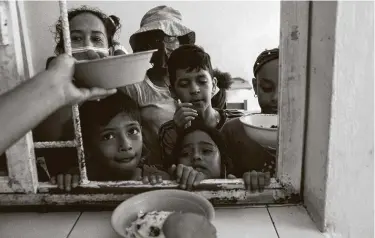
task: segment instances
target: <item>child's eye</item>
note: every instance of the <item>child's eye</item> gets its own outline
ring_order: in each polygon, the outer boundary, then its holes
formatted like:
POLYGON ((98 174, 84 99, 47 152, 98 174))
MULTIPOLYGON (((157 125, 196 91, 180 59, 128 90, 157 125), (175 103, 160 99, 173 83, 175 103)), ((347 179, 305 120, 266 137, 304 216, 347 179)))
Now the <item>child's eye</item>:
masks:
POLYGON ((78 42, 76 41, 82 41, 82 37, 78 36, 71 36, 71 40, 74 41, 78 42))
POLYGON ((188 85, 188 83, 186 82, 179 82, 178 86, 179 85, 181 87, 187 87, 188 85))
POLYGON ((106 141, 110 140, 115 138, 114 134, 110 133, 102 135, 101 140, 106 141))
POLYGON ((182 157, 187 157, 191 154, 187 151, 182 151, 180 155, 182 157))
POLYGON ((207 79, 201 79, 198 81, 200 85, 201 83, 202 85, 207 83, 208 82, 207 79))
POLYGON ((128 133, 131 135, 136 135, 141 131, 137 128, 132 128, 128 130, 128 133))
POLYGON ((94 37, 91 39, 95 42, 99 42, 99 43, 103 42, 103 39, 100 37, 94 37))
POLYGON ((202 150, 203 154, 207 155, 212 153, 213 151, 209 149, 204 149, 202 150))

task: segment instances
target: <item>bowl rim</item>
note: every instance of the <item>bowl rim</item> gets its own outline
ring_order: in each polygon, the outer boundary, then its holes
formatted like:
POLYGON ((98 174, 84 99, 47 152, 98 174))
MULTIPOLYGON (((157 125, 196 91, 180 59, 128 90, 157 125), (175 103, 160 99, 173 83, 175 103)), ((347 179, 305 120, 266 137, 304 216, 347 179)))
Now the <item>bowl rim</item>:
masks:
POLYGON ((264 130, 271 131, 273 132, 278 130, 278 128, 274 128, 262 127, 257 126, 247 123, 249 122, 244 121, 244 118, 250 116, 256 115, 260 114, 258 115, 274 116, 278 116, 278 114, 273 114, 257 113, 251 113, 244 115, 239 118, 239 119, 242 123, 243 124, 247 126, 255 129, 259 129, 264 130))
POLYGON ((157 49, 153 49, 155 50, 143 51, 130 54, 126 54, 113 56, 102 58, 90 60, 84 60, 76 61, 75 64, 83 64, 96 62, 101 61, 106 61, 123 57, 125 58, 127 57, 139 55, 147 54, 158 51, 157 49))
POLYGON ((113 229, 117 234, 121 236, 122 232, 118 230, 116 226, 114 226, 115 222, 115 212, 116 214, 121 210, 123 210, 121 208, 125 207, 129 202, 132 203, 132 201, 138 201, 137 197, 140 196, 147 194, 156 193, 160 193, 162 194, 167 191, 170 193, 168 195, 170 196, 174 194, 178 195, 184 194, 195 197, 200 202, 201 202, 203 207, 207 208, 208 212, 207 217, 208 215, 207 219, 211 222, 214 220, 215 216, 215 210, 212 204, 204 197, 198 194, 197 194, 183 190, 173 189, 159 189, 138 194, 127 199, 120 203, 113 211, 111 217, 111 225, 113 229))

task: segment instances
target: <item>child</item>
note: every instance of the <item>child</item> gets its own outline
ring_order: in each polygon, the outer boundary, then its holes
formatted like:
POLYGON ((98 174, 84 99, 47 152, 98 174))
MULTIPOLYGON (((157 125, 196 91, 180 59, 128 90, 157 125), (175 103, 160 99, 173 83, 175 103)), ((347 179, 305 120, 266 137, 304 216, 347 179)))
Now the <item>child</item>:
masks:
POLYGON ((151 59, 152 68, 147 70, 145 80, 140 83, 126 86, 120 89, 133 98, 140 106, 145 138, 144 142, 148 150, 154 155, 152 164, 161 164, 161 158, 158 137, 158 132, 162 124, 172 119, 176 108, 176 101, 172 98, 168 88, 169 82, 166 63, 170 53, 181 45, 186 44, 194 44, 195 40, 195 32, 183 24, 181 13, 176 9, 166 6, 158 6, 151 9, 142 17, 140 29, 131 36, 129 41, 134 53, 156 49, 159 50, 154 53, 151 59))
MULTIPOLYGON (((205 179, 226 178, 236 178, 233 174, 231 161, 227 154, 225 142, 222 137, 219 131, 204 125, 203 123, 195 121, 192 125, 179 134, 177 142, 173 152, 173 157, 178 165, 177 166, 173 165, 170 174, 175 176, 182 189, 191 189, 205 179)), ((244 180, 246 188, 250 190, 255 190, 260 189, 261 192, 265 186, 269 185, 270 177, 270 173, 259 173, 252 171, 251 173, 245 172, 242 176, 244 180)))
POLYGON ((267 114, 278 114, 278 89, 279 67, 279 49, 275 47, 275 49, 263 51, 257 58, 255 64, 254 62, 253 70, 255 78, 254 77, 252 81, 255 92, 258 98, 258 100, 262 113, 267 114))
POLYGON ((164 123, 159 131, 159 139, 161 146, 161 150, 164 166, 170 163, 170 156, 175 143, 178 130, 181 130, 193 120, 198 119, 202 120, 207 126, 220 130, 225 123, 229 118, 242 116, 242 113, 231 114, 228 110, 214 109, 211 103, 212 96, 216 90, 217 86, 217 80, 213 75, 213 70, 211 64, 210 56, 201 48, 195 45, 184 45, 175 50, 171 55, 168 61, 168 68, 171 85, 170 89, 172 96, 177 100, 183 102, 179 104, 174 116, 174 120, 164 123))
MULTIPOLYGON (((258 171, 268 171, 274 174, 276 165, 275 160, 276 148, 267 151, 254 141, 247 136, 239 119, 235 119, 230 121, 223 127, 222 132, 227 141, 228 152, 234 158, 236 158, 233 165, 237 168, 242 168, 242 173, 250 169, 254 169, 258 171)), ((279 49, 274 49, 272 50, 266 50, 259 55, 254 65, 254 74, 256 78, 253 79, 253 86, 258 97, 259 104, 261 108, 261 112, 267 114, 273 114, 277 113, 278 103, 278 63, 279 49)))
MULTIPOLYGON (((138 180, 144 177, 144 182, 148 182, 151 177, 151 184, 164 180, 169 180, 168 174, 146 165, 149 157, 144 153, 139 110, 137 104, 125 94, 119 92, 114 95, 99 101, 93 101, 87 102, 81 106, 81 117, 82 131, 85 149, 88 179, 98 181, 123 180, 138 180)), ((65 186, 69 192, 70 185, 68 182, 65 186)), ((77 185, 76 181, 71 181, 71 184, 77 185)), ((63 184, 59 183, 59 187, 63 188, 63 184)), ((65 180, 60 177, 59 181, 65 180)))

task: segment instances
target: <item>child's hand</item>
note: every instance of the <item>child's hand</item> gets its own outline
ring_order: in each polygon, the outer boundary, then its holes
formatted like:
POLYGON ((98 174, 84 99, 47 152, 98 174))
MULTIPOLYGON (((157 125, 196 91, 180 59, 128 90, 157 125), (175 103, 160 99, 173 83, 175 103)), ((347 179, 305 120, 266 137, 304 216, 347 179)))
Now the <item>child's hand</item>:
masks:
POLYGON ((261 172, 256 172, 254 169, 253 171, 244 173, 243 178, 245 185, 245 189, 246 189, 252 192, 256 192, 258 189, 260 193, 264 191, 264 187, 269 185, 270 183, 270 173, 268 172, 265 173, 261 172))
POLYGON ((173 165, 172 166, 170 170, 172 175, 174 175, 178 184, 180 184, 180 188, 183 189, 191 190, 193 186, 197 186, 202 180, 206 179, 206 175, 204 173, 196 171, 192 167, 186 166, 182 164, 177 165, 179 166, 173 165))
POLYGON ((76 188, 79 184, 80 176, 77 174, 58 174, 57 176, 53 176, 51 179, 51 183, 56 185, 57 184, 59 189, 64 190, 67 192, 70 192, 73 187, 73 189, 76 188))
POLYGON ((162 183, 163 180, 161 175, 152 175, 148 176, 145 176, 142 178, 142 182, 145 184, 149 184, 153 185, 162 183))
POLYGON ((79 103, 85 101, 89 99, 97 99, 105 97, 114 94, 116 91, 116 89, 109 90, 100 88, 78 88, 72 83, 74 73, 74 69, 75 59, 67 54, 62 54, 64 55, 60 55, 51 61, 47 71, 52 73, 51 77, 54 81, 56 90, 58 90, 61 94, 64 104, 74 104, 79 103))
POLYGON ((186 126, 187 125, 198 116, 198 114, 196 110, 192 108, 193 106, 193 104, 189 103, 181 103, 179 99, 178 102, 178 104, 173 118, 174 122, 178 128, 185 128, 186 126))

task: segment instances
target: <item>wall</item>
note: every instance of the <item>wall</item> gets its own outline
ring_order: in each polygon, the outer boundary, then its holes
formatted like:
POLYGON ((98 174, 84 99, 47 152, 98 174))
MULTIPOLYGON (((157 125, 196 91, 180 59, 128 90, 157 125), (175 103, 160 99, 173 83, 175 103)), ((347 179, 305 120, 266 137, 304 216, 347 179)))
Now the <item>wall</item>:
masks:
POLYGON ((336 4, 332 2, 313 2, 312 9, 310 90, 308 124, 306 139, 305 172, 305 201, 308 210, 321 229, 326 231, 333 237, 356 237, 366 238, 374 237, 374 208, 373 204, 374 194, 374 181, 373 172, 374 156, 373 152, 374 144, 374 33, 373 2, 344 2, 340 1, 336 4))
MULTIPOLYGON (((122 43, 130 53, 132 51, 128 42, 130 35, 138 29, 142 17, 150 8, 163 4, 171 6, 177 9, 182 13, 184 23, 196 32, 197 43, 205 48, 211 55, 214 67, 230 72, 233 77, 241 77, 249 81, 253 76, 252 67, 256 58, 260 52, 267 48, 273 48, 279 46, 280 8, 280 1, 254 2, 240 2, 206 1, 184 2, 180 1, 160 2, 149 2, 145 1, 139 2, 80 1, 68 2, 69 7, 77 7, 85 4, 99 8, 108 14, 113 14, 121 17, 122 28, 119 36, 122 43)), ((46 59, 53 54, 54 42, 51 32, 54 23, 57 19, 59 14, 58 3, 53 1, 25 1, 25 9, 29 36, 31 43, 32 59, 35 71, 37 72, 44 68, 46 59)), ((257 101, 250 98, 249 101, 254 105, 257 101)), ((239 100, 243 100, 242 96, 239 100)))
POLYGON ((310 61, 308 82, 309 86, 308 98, 306 139, 304 169, 305 167, 304 182, 304 200, 309 209, 312 214, 314 220, 319 223, 318 227, 324 227, 323 221, 325 205, 325 195, 326 191, 325 187, 327 170, 327 158, 329 138, 331 107, 332 85, 333 69, 335 44, 336 2, 312 2, 310 5, 311 9, 310 38, 310 44, 309 59, 310 61))

